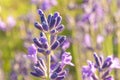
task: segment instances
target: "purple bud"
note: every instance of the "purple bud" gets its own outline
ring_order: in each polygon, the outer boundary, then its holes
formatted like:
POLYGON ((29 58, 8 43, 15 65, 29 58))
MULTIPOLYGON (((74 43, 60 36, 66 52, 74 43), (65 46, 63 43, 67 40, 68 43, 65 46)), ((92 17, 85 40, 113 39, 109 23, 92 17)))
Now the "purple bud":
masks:
POLYGON ((38 38, 34 38, 33 40, 36 45, 41 48, 42 48, 42 47, 41 43, 36 39, 38 38))
POLYGON ((48 50, 44 53, 49 54, 50 54, 50 52, 52 51, 48 50))
POLYGON ((55 29, 59 32, 63 31, 64 27, 64 25, 61 25, 59 26, 55 29))
POLYGON ((61 44, 57 41, 56 41, 52 44, 51 49, 54 50, 61 44))
POLYGON ((51 34, 55 34, 56 32, 56 30, 51 30, 50 32, 51 34))
POLYGON ((55 68, 54 72, 58 73, 62 71, 62 68, 60 64, 58 64, 55 68))
POLYGON ((106 60, 105 59, 103 66, 102 64, 102 68, 107 68, 111 66, 112 62, 112 58, 111 57, 107 57, 106 60))
POLYGON ((31 75, 38 77, 42 76, 40 75, 35 72, 31 72, 31 75))
POLYGON ((43 48, 48 49, 49 46, 48 43, 44 43, 46 44, 42 44, 43 48))
POLYGON ((51 14, 49 15, 48 16, 47 21, 50 26, 50 24, 52 16, 51 14))
POLYGON ((67 73, 67 71, 66 70, 62 71, 59 75, 60 76, 65 76, 67 73))
POLYGON ((57 18, 59 15, 58 11, 57 13, 56 11, 53 16, 55 18, 57 18))
POLYGON ((101 63, 99 58, 95 52, 94 54, 94 58, 96 62, 97 67, 99 67, 101 63))
POLYGON ((46 38, 46 36, 44 32, 40 32, 40 37, 42 37, 46 38))
POLYGON ((40 9, 39 8, 38 12, 40 16, 41 22, 42 24, 47 22, 44 14, 42 10, 40 9))
POLYGON ((48 40, 44 37, 40 37, 40 39, 39 39, 42 44, 45 44, 47 41, 48 40))
POLYGON ((38 63, 38 67, 42 69, 40 70, 46 71, 47 70, 44 60, 42 58, 38 58, 39 62, 38 63))
POLYGON ((44 13, 43 12, 40 8, 38 11, 38 12, 40 16, 44 13))
POLYGON ((56 19, 52 16, 50 24, 50 28, 51 30, 54 26, 55 28, 56 19))
POLYGON ((40 75, 38 76, 44 76, 44 72, 38 67, 34 67, 35 72, 38 74, 40 75))
POLYGON ((43 22, 42 25, 42 26, 45 31, 48 31, 49 30, 49 26, 45 23, 47 22, 43 22))
POLYGON ((61 44, 66 40, 66 36, 61 36, 63 37, 58 38, 59 43, 61 44))
POLYGON ((62 18, 63 17, 59 16, 58 15, 56 25, 54 26, 56 26, 60 25, 62 18))
POLYGON ((55 72, 51 75, 51 79, 53 79, 57 78, 58 74, 55 72))
POLYGON ((37 22, 35 22, 34 25, 36 28, 42 31, 43 30, 42 25, 37 22))
POLYGON ((43 53, 45 50, 41 48, 38 48, 37 51, 41 53, 43 53))
POLYGON ((109 75, 110 71, 111 70, 108 70, 105 72, 104 73, 102 76, 103 79, 107 77, 109 75))

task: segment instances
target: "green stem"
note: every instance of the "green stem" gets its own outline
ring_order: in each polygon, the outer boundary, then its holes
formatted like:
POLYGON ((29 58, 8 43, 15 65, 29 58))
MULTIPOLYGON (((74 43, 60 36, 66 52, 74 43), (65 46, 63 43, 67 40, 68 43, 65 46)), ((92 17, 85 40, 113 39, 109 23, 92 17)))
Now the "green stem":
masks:
MULTIPOLYGON (((50 63, 51 59, 51 53, 47 55, 46 56, 47 60, 46 58, 47 66, 47 80, 50 80, 50 67, 51 61, 50 63)), ((50 50, 50 34, 48 32, 47 36, 49 48, 50 50)))
POLYGON ((50 80, 50 53, 47 57, 47 80, 50 80))

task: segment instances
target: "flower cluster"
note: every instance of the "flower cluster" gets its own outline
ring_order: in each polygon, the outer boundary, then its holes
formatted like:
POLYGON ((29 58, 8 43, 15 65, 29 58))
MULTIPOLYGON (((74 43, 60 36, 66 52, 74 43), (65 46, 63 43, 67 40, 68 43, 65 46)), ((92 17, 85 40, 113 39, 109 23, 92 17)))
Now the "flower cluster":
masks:
POLYGON ((95 63, 94 63, 90 61, 88 61, 88 66, 83 66, 82 71, 82 76, 83 80, 114 80, 112 76, 111 77, 110 72, 113 70, 111 69, 116 69, 114 68, 119 69, 120 69, 120 64, 118 59, 113 57, 114 56, 109 56, 105 59, 104 60, 103 56, 98 56, 95 52, 94 55, 95 63), (98 74, 96 73, 98 70, 98 74))
POLYGON ((59 14, 58 12, 57 12, 52 15, 50 14, 46 20, 46 18, 42 10, 39 9, 38 12, 40 16, 41 21, 41 25, 39 22, 35 22, 34 26, 39 30, 40 30, 40 36, 39 38, 35 38, 33 39, 34 43, 34 44, 31 45, 28 49, 28 56, 34 63, 33 70, 34 70, 31 74, 37 77, 46 78, 44 79, 51 80, 63 80, 67 74, 68 71, 65 68, 66 65, 70 65, 72 66, 75 64, 71 63, 72 57, 69 52, 64 51, 68 48, 69 44, 66 40, 66 36, 58 36, 58 32, 59 34, 62 30, 63 32, 64 27, 61 23, 62 18, 59 14), (57 53, 54 53, 56 49, 60 48, 60 46, 62 50, 63 49, 61 52, 60 56, 58 58, 57 53), (44 56, 38 56, 42 54, 44 56))

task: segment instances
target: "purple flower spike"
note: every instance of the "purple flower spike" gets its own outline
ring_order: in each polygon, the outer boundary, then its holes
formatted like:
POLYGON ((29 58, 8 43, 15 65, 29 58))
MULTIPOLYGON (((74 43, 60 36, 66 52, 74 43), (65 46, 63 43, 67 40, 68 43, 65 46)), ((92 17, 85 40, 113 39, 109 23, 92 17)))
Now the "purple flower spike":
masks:
POLYGON ((75 65, 71 62, 72 58, 72 57, 69 52, 64 52, 62 56, 62 63, 66 65, 69 65, 73 66, 75 65))
POLYGON ((40 16, 41 22, 41 24, 36 22, 35 22, 34 26, 40 30, 41 30, 39 38, 34 38, 33 41, 35 45, 33 45, 30 47, 29 47, 28 51, 29 55, 28 55, 33 62, 34 60, 34 71, 30 73, 34 76, 39 77, 46 79, 53 80, 63 80, 65 77, 67 73, 67 70, 65 70, 65 66, 68 65, 74 66, 74 65, 71 61, 72 59, 72 55, 71 57, 70 53, 64 51, 69 47, 69 42, 66 46, 66 44, 64 44, 64 50, 60 48, 57 47, 63 46, 63 44, 66 40, 66 36, 59 36, 58 33, 62 31, 65 28, 63 27, 65 26, 61 25, 61 21, 62 19, 59 13, 57 12, 53 14, 55 15, 51 15, 51 13, 47 18, 47 20, 42 10, 40 9, 39 8, 38 12, 40 16), (58 53, 59 54, 54 54, 53 51, 58 49, 56 48, 61 49, 60 54, 58 53), (44 54, 39 56, 37 56, 37 51, 42 54, 44 54), (62 58, 61 60, 61 53, 63 53, 62 58), (44 56, 44 59, 40 58, 42 56, 42 57, 44 56), (35 46, 36 44, 37 48, 35 46), (49 62, 49 66, 48 64, 49 62), (51 37, 48 37, 49 36, 51 37))

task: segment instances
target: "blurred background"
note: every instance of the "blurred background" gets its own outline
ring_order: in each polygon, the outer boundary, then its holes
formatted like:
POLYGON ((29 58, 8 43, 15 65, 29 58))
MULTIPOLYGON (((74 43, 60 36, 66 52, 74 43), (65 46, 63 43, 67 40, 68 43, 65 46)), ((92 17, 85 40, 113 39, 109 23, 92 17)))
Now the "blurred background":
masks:
MULTIPOLYGON (((30 44, 34 42, 32 40, 35 36, 39 36, 39 31, 35 28, 34 27, 34 22, 36 21, 40 21, 37 9, 42 9, 45 13, 46 16, 51 13, 53 14, 55 12, 59 12, 62 17, 62 22, 65 26, 65 30, 60 34, 68 35, 67 36, 70 42, 70 47, 67 51, 71 52, 73 59, 72 61, 75 65, 75 67, 69 67, 70 74, 69 75, 66 79, 67 80, 82 80, 81 75, 81 68, 82 66, 87 64, 87 60, 91 60, 94 61, 93 58, 93 53, 94 51, 101 55, 103 55, 106 57, 109 55, 113 55, 119 58, 120 58, 120 0, 0 0, 0 80, 38 80, 38 78, 36 78, 30 75, 31 68, 30 67, 29 61, 26 59, 25 55, 27 55, 27 49, 30 44)), ((120 80, 120 70, 114 70, 112 73, 113 77, 114 75, 115 80, 120 80)))

